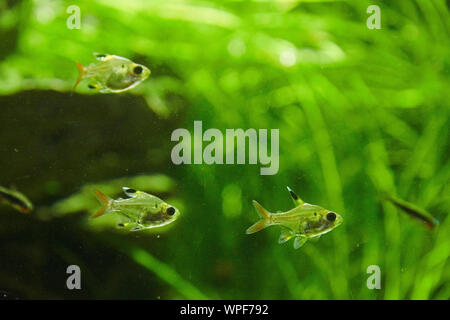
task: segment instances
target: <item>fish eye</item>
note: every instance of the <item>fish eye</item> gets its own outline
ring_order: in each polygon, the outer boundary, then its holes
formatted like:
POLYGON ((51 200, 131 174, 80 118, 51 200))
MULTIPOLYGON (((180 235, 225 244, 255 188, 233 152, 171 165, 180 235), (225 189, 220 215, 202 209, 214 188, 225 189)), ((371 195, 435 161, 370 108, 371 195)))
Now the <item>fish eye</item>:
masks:
POLYGON ((128 188, 124 190, 128 193, 136 193, 137 191, 133 189, 129 188, 128 188))
POLYGON ((327 220, 331 222, 335 221, 336 219, 336 214, 333 212, 329 212, 326 216, 327 220))
POLYGON ((175 214, 175 208, 173 207, 169 207, 166 212, 167 212, 168 215, 173 216, 171 215, 175 214))
POLYGON ((140 74, 142 73, 143 69, 141 66, 136 66, 133 70, 134 73, 139 75, 140 74))

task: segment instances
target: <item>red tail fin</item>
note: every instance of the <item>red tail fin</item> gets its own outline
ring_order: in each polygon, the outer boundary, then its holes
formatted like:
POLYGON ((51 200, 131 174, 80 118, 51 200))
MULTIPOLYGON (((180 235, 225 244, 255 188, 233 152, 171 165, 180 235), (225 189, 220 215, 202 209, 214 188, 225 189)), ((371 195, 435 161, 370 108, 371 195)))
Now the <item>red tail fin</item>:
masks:
POLYGON ((95 193, 97 198, 100 202, 102 205, 102 206, 92 217, 92 218, 96 218, 101 216, 106 213, 107 210, 109 206, 110 202, 111 199, 109 198, 104 194, 98 190, 95 190, 95 193))
POLYGON ((79 76, 72 90, 76 90, 75 89, 81 80, 84 78, 85 74, 85 69, 83 65, 78 62, 76 62, 76 65, 79 71, 79 76))

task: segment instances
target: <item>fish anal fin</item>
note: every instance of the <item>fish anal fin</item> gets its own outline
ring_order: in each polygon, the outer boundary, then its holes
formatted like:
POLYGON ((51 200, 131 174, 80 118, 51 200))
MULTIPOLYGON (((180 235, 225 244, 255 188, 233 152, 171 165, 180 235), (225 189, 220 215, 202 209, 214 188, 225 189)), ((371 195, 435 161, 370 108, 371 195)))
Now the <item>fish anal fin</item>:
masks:
POLYGON ((303 205, 304 203, 304 201, 291 189, 288 185, 287 188, 291 197, 293 201, 295 206, 303 205))
POLYGON ((307 238, 305 237, 296 237, 294 243, 294 249, 297 249, 301 247, 307 242, 307 238))

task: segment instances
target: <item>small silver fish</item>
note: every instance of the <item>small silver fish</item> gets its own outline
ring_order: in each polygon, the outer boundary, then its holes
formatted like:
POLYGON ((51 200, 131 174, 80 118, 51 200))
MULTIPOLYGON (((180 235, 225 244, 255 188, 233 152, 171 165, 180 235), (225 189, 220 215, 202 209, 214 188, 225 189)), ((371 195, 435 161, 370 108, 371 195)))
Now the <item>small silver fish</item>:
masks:
POLYGON ((127 187, 122 187, 124 193, 131 198, 114 200, 97 190, 95 190, 97 198, 103 205, 92 217, 96 218, 110 212, 115 212, 123 217, 122 222, 117 226, 122 227, 130 224, 135 225, 130 231, 134 231, 153 228, 163 226, 171 223, 179 217, 180 213, 178 209, 157 197, 144 192, 135 190, 127 187))
POLYGON ((295 237, 294 248, 297 249, 304 245, 306 241, 313 238, 317 239, 322 235, 332 230, 338 226, 343 222, 343 218, 339 214, 323 208, 319 206, 310 204, 304 202, 288 187, 287 187, 296 207, 286 212, 274 213, 270 213, 257 202, 253 200, 253 204, 261 219, 253 225, 247 229, 246 233, 251 234, 259 231, 269 226, 278 225, 282 227, 282 231, 279 239, 279 243, 283 243, 295 237))
POLYGON ((73 88, 73 91, 81 81, 86 78, 89 78, 91 82, 88 86, 92 89, 100 89, 101 93, 113 92, 116 93, 130 90, 145 80, 150 75, 151 71, 144 65, 134 63, 134 62, 126 58, 115 55, 103 54, 94 54, 100 62, 96 64, 92 64, 88 66, 84 66, 77 62, 77 67, 79 71, 79 76, 73 88))
POLYGON ((23 194, 16 190, 12 189, 8 189, 0 186, 0 203, 4 203, 8 205, 18 211, 26 214, 30 213, 33 209, 33 205, 29 199, 23 194))

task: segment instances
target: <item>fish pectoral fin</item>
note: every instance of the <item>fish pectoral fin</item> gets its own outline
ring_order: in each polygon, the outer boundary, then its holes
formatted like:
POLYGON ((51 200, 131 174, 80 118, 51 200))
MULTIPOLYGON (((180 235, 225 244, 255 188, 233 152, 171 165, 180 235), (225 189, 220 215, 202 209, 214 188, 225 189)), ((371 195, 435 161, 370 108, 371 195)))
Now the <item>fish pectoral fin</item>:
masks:
POLYGON ((297 249, 301 247, 307 242, 307 238, 305 237, 296 237, 294 243, 294 248, 297 249))
POLYGON ((283 230, 281 233, 281 234, 278 241, 279 244, 284 243, 291 239, 293 236, 294 238, 294 234, 288 230, 283 230))
POLYGON ((295 206, 303 205, 304 203, 304 201, 299 197, 298 196, 288 185, 287 188, 291 197, 293 201, 295 206))
POLYGON ((318 236, 310 239, 311 241, 318 242, 321 236, 321 235, 318 236))

